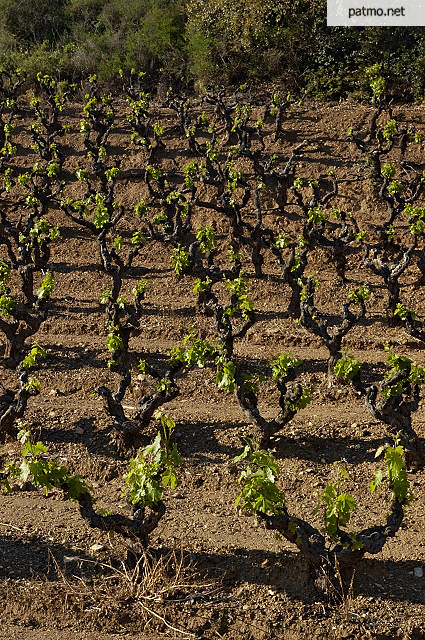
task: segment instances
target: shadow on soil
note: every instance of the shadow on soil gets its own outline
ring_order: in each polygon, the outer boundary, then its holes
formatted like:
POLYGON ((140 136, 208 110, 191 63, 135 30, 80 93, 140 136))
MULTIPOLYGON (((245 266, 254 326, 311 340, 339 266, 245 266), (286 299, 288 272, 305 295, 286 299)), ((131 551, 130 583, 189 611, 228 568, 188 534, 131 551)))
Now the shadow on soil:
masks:
POLYGON ((96 559, 81 551, 75 551, 60 544, 47 542, 46 540, 35 537, 24 537, 20 539, 4 536, 0 536, 0 579, 11 579, 18 580, 36 578, 44 578, 53 582, 61 579, 61 572, 87 578, 98 574, 100 569, 96 559))
POLYGON ((105 361, 99 359, 98 355, 105 352, 100 349, 90 349, 86 347, 68 346, 53 345, 49 347, 47 364, 54 367, 56 371, 62 371, 79 370, 89 362, 91 367, 101 369, 105 369, 105 361))
MULTIPOLYGON (((275 450, 277 459, 297 459, 320 464, 327 464, 343 460, 350 464, 360 464, 365 461, 374 461, 377 448, 392 438, 380 437, 337 437, 331 434, 327 436, 319 435, 292 437, 278 433, 275 437, 271 438, 270 447, 275 450)), ((255 436, 255 430, 244 422, 237 423, 226 421, 186 421, 177 419, 176 439, 182 454, 200 462, 210 463, 212 458, 217 462, 216 454, 223 455, 230 461, 234 456, 239 455, 245 445, 243 439, 244 435, 255 436)), ((419 437, 419 446, 421 450, 425 450, 425 439, 419 437)))
MULTIPOLYGON (((299 553, 284 551, 280 553, 259 550, 233 549, 231 555, 216 553, 200 553, 190 554, 199 569, 222 577, 225 584, 231 585, 247 583, 249 585, 264 585, 278 592, 285 592, 289 597, 298 599, 307 604, 313 604, 324 596, 319 594, 314 585, 314 577, 307 564, 299 553)), ((354 597, 361 595, 373 598, 381 597, 395 601, 407 601, 417 604, 424 604, 425 578, 415 578, 412 571, 419 564, 413 560, 405 561, 386 561, 368 557, 359 561, 355 568, 353 581, 354 597)), ((344 591, 348 594, 353 572, 351 569, 344 577, 344 591)))
MULTIPOLYGON (((289 597, 298 599, 308 605, 315 603, 320 599, 314 584, 313 577, 307 564, 299 554, 287 551, 276 553, 268 551, 235 548, 229 554, 221 553, 187 553, 187 557, 195 564, 197 570, 223 580, 224 584, 229 587, 248 585, 264 585, 277 592, 285 592, 289 597)), ((0 536, 0 579, 16 580, 42 578, 54 583, 62 578, 61 574, 80 577, 86 579, 100 574, 101 564, 96 558, 80 550, 76 551, 59 544, 32 537, 20 540, 12 537, 0 536)), ((375 598, 379 597, 396 601, 407 601, 416 604, 424 604, 424 594, 425 578, 414 578, 413 571, 418 562, 412 561, 384 561, 373 558, 363 558, 355 568, 353 585, 354 596, 361 595, 375 598)), ((344 580, 348 594, 352 574, 350 573, 344 580)), ((170 551, 162 548, 161 555, 170 551)))

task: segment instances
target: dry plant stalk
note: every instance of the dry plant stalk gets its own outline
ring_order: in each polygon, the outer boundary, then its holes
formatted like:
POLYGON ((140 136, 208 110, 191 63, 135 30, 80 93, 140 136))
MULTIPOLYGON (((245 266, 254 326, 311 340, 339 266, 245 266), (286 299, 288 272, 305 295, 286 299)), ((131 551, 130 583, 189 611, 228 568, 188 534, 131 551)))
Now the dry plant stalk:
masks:
POLYGON ((333 565, 330 561, 328 568, 321 567, 322 575, 321 579, 324 584, 324 591, 327 595, 330 603, 338 606, 343 610, 345 622, 348 618, 350 606, 354 599, 354 589, 353 584, 354 582, 355 570, 353 571, 347 591, 345 591, 341 568, 337 557, 335 556, 333 565), (333 581, 330 576, 332 573, 335 577, 337 582, 333 581))
POLYGON ((101 569, 102 573, 88 582, 79 576, 65 574, 53 554, 49 551, 51 561, 59 578, 59 583, 63 588, 63 606, 64 612, 71 609, 75 611, 80 608, 83 613, 95 612, 103 616, 111 616, 130 603, 134 617, 145 630, 156 619, 167 628, 184 637, 197 637, 193 633, 185 631, 172 625, 162 614, 155 610, 155 605, 180 601, 189 601, 194 595, 207 597, 219 590, 219 584, 201 581, 199 574, 191 563, 185 564, 182 549, 178 553, 174 550, 158 557, 145 550, 131 569, 122 561, 120 567, 107 563, 77 557, 74 559, 82 564, 91 564, 101 569), (177 599, 172 597, 178 594, 177 599))

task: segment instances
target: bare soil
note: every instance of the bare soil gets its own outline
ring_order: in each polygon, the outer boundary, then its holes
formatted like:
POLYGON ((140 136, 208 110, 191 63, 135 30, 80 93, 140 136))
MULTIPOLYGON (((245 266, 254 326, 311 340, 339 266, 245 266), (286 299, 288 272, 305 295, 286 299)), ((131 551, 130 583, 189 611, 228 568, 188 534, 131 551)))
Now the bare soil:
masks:
MULTIPOLYGON (((347 639, 414 640, 425 637, 425 577, 416 577, 414 569, 425 566, 425 470, 409 474, 416 500, 408 507, 403 527, 378 555, 360 560, 339 604, 323 601, 317 593, 307 565, 294 546, 277 539, 253 518, 235 510, 240 467, 231 461, 242 451, 241 435, 253 432, 234 397, 216 389, 214 368, 206 367, 181 378, 181 395, 163 408, 177 423, 175 439, 183 459, 177 488, 165 494, 166 514, 151 539, 150 557, 139 566, 145 573, 140 581, 124 564, 127 549, 122 539, 87 527, 76 507, 57 491, 47 497, 33 488, 0 495, 0 640, 66 640, 178 638, 182 637, 262 640, 347 639)), ((108 370, 104 311, 98 296, 111 285, 100 269, 96 240, 53 207, 48 219, 61 227, 61 238, 52 249, 51 267, 56 283, 49 316, 34 339, 49 350, 39 373, 41 394, 31 399, 26 421, 53 455, 92 485, 99 505, 113 512, 128 512, 122 489, 127 460, 119 457, 109 442, 110 425, 99 398, 90 394, 100 384, 114 384, 114 375, 108 370)), ((243 257, 258 320, 245 338, 236 342, 237 356, 260 364, 285 350, 303 359, 301 381, 315 388, 312 401, 273 441, 290 512, 320 526, 320 516, 311 515, 320 492, 332 478, 333 462, 344 460, 351 477, 348 489, 359 503, 350 525, 351 530, 385 522, 390 497, 383 491, 370 497, 366 488, 380 464, 374 457, 376 449, 389 439, 384 425, 367 414, 362 401, 349 386, 327 384, 327 353, 319 341, 286 315, 290 294, 275 264, 267 257, 262 278, 256 278, 248 256, 243 257)), ((332 106, 312 105, 294 108, 287 115, 279 141, 266 136, 266 151, 288 158, 296 143, 307 140, 296 174, 304 178, 325 176, 329 167, 335 167, 341 192, 332 204, 353 211, 361 228, 372 230, 386 215, 385 205, 374 196, 355 147, 343 139, 349 126, 363 130, 371 116, 371 108, 346 104, 332 106)), ((196 313, 192 276, 177 277, 170 264, 170 247, 151 242, 134 267, 127 291, 141 275, 150 282, 139 334, 130 340, 134 356, 163 360, 192 328, 206 336, 215 336, 211 320, 196 313)), ((379 279, 363 267, 359 248, 350 255, 347 285, 341 285, 326 252, 316 251, 309 262, 308 272, 318 275, 322 283, 316 301, 326 313, 339 313, 349 291, 365 281, 374 286, 366 318, 348 334, 343 345, 367 366, 371 378, 384 370, 386 343, 425 366, 424 344, 414 340, 401 328, 389 328, 385 316, 386 293, 379 279)), ((124 235, 136 224, 130 208, 146 193, 142 178, 143 154, 131 148, 123 103, 119 122, 111 137, 111 154, 124 155, 118 196, 129 210, 121 226, 124 235)), ((192 158, 171 112, 161 109, 157 114, 166 131, 162 163, 181 176, 182 167, 192 158)), ((78 124, 78 105, 70 109, 72 132, 65 138, 67 194, 80 193, 72 172, 86 162, 78 124)), ((402 278, 402 302, 423 318, 423 289, 414 286, 420 274, 415 259, 402 278)), ((26 127, 29 117, 25 113, 17 122, 18 155, 13 161, 14 167, 29 166, 35 161, 26 127)), ((394 108, 396 119, 425 132, 425 109, 411 106, 394 108)), ((129 417, 137 399, 153 385, 146 376, 136 374, 125 399, 129 417)), ((278 412, 272 385, 265 384, 261 394, 261 410, 270 417, 278 412)), ((19 443, 9 440, 0 446, 2 464, 18 457, 19 443)), ((278 220, 276 205, 271 199, 265 222, 296 226, 297 221, 278 220)), ((425 423, 422 403, 413 424, 423 446, 425 423)), ((217 232, 224 247, 228 246, 228 223, 216 217, 217 232)), ((2 384, 16 389, 15 372, 2 370, 2 384)), ((210 209, 195 213, 196 226, 213 220, 210 209)), ((155 431, 155 423, 144 437, 147 443, 155 431)), ((414 160, 423 162, 423 145, 414 160)))

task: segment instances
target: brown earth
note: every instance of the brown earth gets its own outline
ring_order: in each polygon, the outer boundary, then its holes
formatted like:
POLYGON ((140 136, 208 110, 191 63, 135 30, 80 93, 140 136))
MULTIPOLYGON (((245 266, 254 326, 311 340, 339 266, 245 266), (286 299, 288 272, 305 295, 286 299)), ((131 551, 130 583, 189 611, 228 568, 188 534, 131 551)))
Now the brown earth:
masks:
MULTIPOLYGON (((165 494, 166 514, 152 537, 150 554, 141 581, 122 563, 127 549, 120 538, 89 528, 74 505, 55 492, 47 497, 32 488, 0 496, 0 640, 66 640, 178 638, 268 639, 341 638, 417 639, 425 637, 425 578, 415 576, 414 569, 425 565, 424 469, 409 474, 416 500, 408 507, 403 526, 378 555, 360 560, 339 604, 323 601, 315 590, 306 562, 291 544, 277 540, 251 517, 235 511, 240 467, 231 461, 242 449, 241 436, 252 431, 234 397, 216 389, 213 368, 191 371, 181 382, 181 395, 163 408, 177 423, 175 438, 183 459, 177 488, 165 494)), ((99 506, 124 514, 129 509, 121 493, 127 462, 116 455, 108 440, 109 421, 92 389, 115 379, 106 366, 104 311, 98 301, 100 293, 110 286, 108 277, 100 271, 96 240, 57 210, 52 209, 49 219, 60 225, 61 239, 53 248, 51 267, 56 281, 49 316, 34 339, 48 349, 48 356, 39 373, 42 394, 31 399, 26 419, 34 434, 48 445, 49 453, 92 484, 99 506)), ((335 383, 329 388, 326 375, 327 352, 316 339, 285 314, 290 294, 273 262, 266 258, 264 278, 256 279, 248 256, 243 256, 258 322, 236 346, 237 356, 259 365, 285 350, 303 359, 301 381, 315 388, 312 402, 272 441, 281 469, 280 481, 290 512, 320 527, 320 516, 311 515, 319 493, 332 478, 333 462, 343 460, 350 474, 349 489, 359 504, 350 524, 351 531, 385 521, 390 500, 384 491, 370 497, 366 488, 379 464, 373 453, 387 438, 386 426, 370 417, 354 390, 335 383)), ((343 138, 349 126, 363 130, 372 114, 370 108, 345 104, 332 106, 311 105, 293 108, 287 115, 279 141, 266 137, 266 153, 278 152, 284 162, 295 145, 307 139, 296 175, 307 178, 325 176, 328 167, 336 167, 341 193, 331 204, 353 211, 361 228, 370 229, 387 215, 385 207, 372 193, 369 179, 361 169, 358 151, 343 138)), ((196 313, 192 276, 177 277, 170 266, 170 248, 151 242, 138 261, 126 286, 129 292, 140 274, 150 282, 139 334, 131 339, 131 348, 138 358, 164 359, 192 328, 213 338, 212 321, 196 313)), ((359 248, 350 255, 347 285, 341 286, 325 252, 315 251, 307 269, 323 282, 316 298, 321 309, 338 314, 349 290, 367 280, 373 287, 366 320, 348 334, 343 344, 376 375, 383 372, 385 342, 424 365, 423 343, 411 339, 402 328, 388 328, 385 316, 386 294, 381 282, 363 267, 359 248)), ((118 193, 129 212, 121 226, 124 234, 136 224, 130 208, 145 194, 142 178, 143 154, 131 150, 123 103, 119 125, 111 136, 111 154, 126 154, 118 193)), ((191 159, 185 140, 177 135, 174 116, 165 109, 156 114, 166 130, 162 166, 178 171, 191 159)), ((67 194, 79 194, 79 185, 72 181, 72 171, 86 162, 78 130, 79 114, 76 105, 71 111, 72 132, 65 138, 67 194)), ((419 275, 415 259, 402 279, 402 302, 423 318, 423 290, 414 287, 419 275)), ((35 160, 25 128, 28 121, 25 114, 15 122, 19 148, 11 166, 30 166, 35 160)), ((395 118, 425 132, 425 110, 411 106, 394 108, 395 118)), ((137 373, 124 402, 130 408, 153 383, 137 373)), ((263 383, 260 406, 267 417, 277 413, 272 384, 263 383)), ((298 221, 279 218, 271 197, 265 223, 293 229, 298 221)), ((11 439, 0 447, 1 463, 16 459, 20 447, 11 439)), ((414 416, 414 426, 422 442, 425 435, 423 402, 414 416)), ((215 219, 222 247, 228 247, 228 223, 215 219)), ((3 385, 16 388, 15 373, 3 370, 3 385)), ((196 211, 196 225, 212 220, 211 211, 196 211)), ((413 159, 423 163, 423 145, 419 146, 413 159)))

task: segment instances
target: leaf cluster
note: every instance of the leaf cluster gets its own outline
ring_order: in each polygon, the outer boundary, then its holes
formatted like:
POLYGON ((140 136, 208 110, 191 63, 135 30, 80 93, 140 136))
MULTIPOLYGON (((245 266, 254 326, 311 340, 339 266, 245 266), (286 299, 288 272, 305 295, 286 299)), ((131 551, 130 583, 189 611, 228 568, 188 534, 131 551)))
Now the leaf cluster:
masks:
POLYGON ((233 460, 236 463, 244 460, 248 461, 247 467, 241 473, 239 479, 239 483, 243 485, 235 503, 236 508, 240 505, 245 511, 252 513, 271 513, 278 515, 285 512, 285 497, 283 493, 276 485, 276 480, 279 475, 279 468, 276 459, 271 451, 260 449, 255 441, 246 438, 246 444, 242 453, 233 460))
POLYGON ((302 360, 298 358, 292 356, 292 354, 287 353, 283 352, 274 359, 270 363, 272 367, 272 377, 275 381, 279 378, 285 378, 288 374, 289 371, 295 369, 302 364, 302 360))
POLYGON ((183 340, 185 347, 177 347, 171 350, 170 357, 171 365, 181 361, 186 367, 189 367, 195 365, 202 369, 206 364, 217 352, 217 347, 211 344, 206 340, 198 339, 194 333, 189 333, 183 340))
POLYGON ((53 291, 55 285, 54 278, 50 271, 48 271, 42 280, 39 287, 36 292, 39 300, 46 300, 50 298, 53 291))
POLYGON ((201 226, 198 230, 196 234, 196 238, 200 243, 199 247, 202 253, 208 253, 216 246, 217 242, 215 233, 214 229, 210 226, 201 226))
MULTIPOLYGON (((231 280, 226 280, 226 288, 235 294, 237 301, 237 306, 239 309, 243 318, 248 320, 251 316, 254 308, 250 295, 248 284, 248 279, 241 271, 240 276, 231 280)), ((232 315, 232 311, 231 307, 228 311, 228 315, 232 315)))
POLYGON ((124 477, 126 488, 122 490, 127 496, 130 503, 142 509, 146 507, 154 508, 162 499, 164 487, 174 488, 177 484, 177 475, 175 469, 182 462, 175 443, 171 445, 170 439, 175 428, 175 422, 169 417, 159 411, 155 413, 155 417, 160 420, 161 427, 152 443, 144 448, 139 450, 135 458, 130 460, 128 473, 124 477))
MULTIPOLYGON (((403 448, 396 439, 394 446, 387 444, 379 447, 375 455, 375 459, 383 453, 386 466, 386 481, 391 490, 393 495, 399 502, 403 503, 410 502, 413 498, 413 494, 411 493, 409 480, 405 469, 404 452, 403 448)), ((377 471, 373 480, 370 485, 370 490, 372 494, 382 482, 383 476, 382 471, 377 471)))
POLYGON ((174 269, 177 275, 182 275, 189 266, 190 262, 189 255, 184 247, 179 244, 173 249, 172 254, 171 262, 174 269))
POLYGON ((23 484, 31 479, 32 483, 36 487, 40 486, 45 488, 46 496, 54 488, 65 490, 67 497, 75 501, 81 494, 90 493, 90 488, 80 476, 69 474, 68 470, 64 466, 60 465, 54 460, 49 460, 46 458, 47 448, 42 442, 38 441, 34 443, 28 430, 22 429, 18 434, 18 439, 22 444, 21 452, 22 460, 18 463, 11 463, 6 466, 5 473, 6 477, 5 484, 5 490, 8 494, 11 490, 10 479, 16 479, 23 484))
POLYGON ((406 307, 401 303, 397 303, 396 308, 394 312, 394 316, 398 318, 402 321, 404 322, 407 320, 414 320, 414 319, 416 315, 414 311, 406 307))
POLYGON ((341 526, 345 526, 349 521, 352 513, 356 507, 356 501, 351 495, 341 491, 342 482, 349 479, 348 471, 341 464, 335 464, 336 481, 332 483, 328 483, 324 491, 319 495, 319 502, 313 512, 316 515, 321 506, 323 508, 324 530, 330 540, 334 542, 340 541, 338 531, 341 526))
POLYGON ((23 359, 22 364, 23 369, 29 369, 37 364, 37 360, 46 358, 46 350, 37 343, 32 346, 30 353, 23 359))
POLYGON ((425 368, 412 361, 409 357, 395 354, 392 350, 389 344, 385 344, 385 349, 387 352, 387 361, 390 367, 390 371, 386 374, 385 379, 389 380, 397 374, 405 374, 393 384, 386 385, 382 392, 384 397, 388 397, 400 395, 409 391, 409 385, 419 385, 425 383, 425 368))
POLYGON ((304 408, 311 402, 313 389, 302 388, 300 395, 296 399, 292 400, 293 399, 287 397, 286 402, 290 410, 294 412, 297 412, 304 408))
POLYGON ((346 351, 343 356, 336 363, 334 367, 334 372, 336 376, 342 379, 347 380, 352 380, 359 372, 362 366, 360 362, 354 358, 353 354, 349 353, 346 351))
POLYGON ((216 377, 216 381, 218 388, 226 391, 230 393, 236 393, 236 382, 235 378, 236 372, 236 367, 233 361, 227 359, 226 354, 220 354, 215 361, 217 368, 216 377))
POLYGON ((355 304, 360 304, 366 301, 370 298, 370 290, 367 285, 363 285, 356 290, 350 291, 348 296, 350 301, 355 304))

